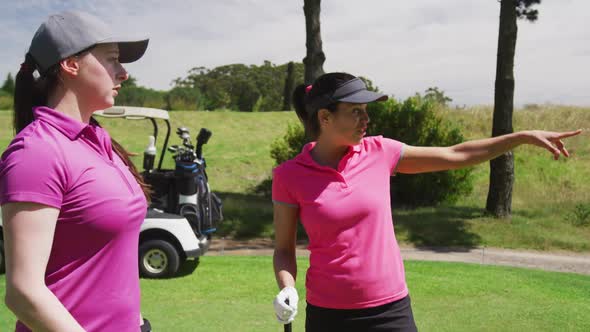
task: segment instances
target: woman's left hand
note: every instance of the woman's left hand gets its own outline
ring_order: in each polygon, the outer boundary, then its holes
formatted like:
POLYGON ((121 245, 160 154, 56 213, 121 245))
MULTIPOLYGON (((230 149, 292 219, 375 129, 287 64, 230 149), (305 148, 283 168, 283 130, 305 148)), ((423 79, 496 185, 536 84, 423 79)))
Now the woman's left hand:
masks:
POLYGON ((526 143, 529 144, 538 146, 546 149, 553 154, 555 160, 557 160, 561 154, 566 155, 564 156, 569 157, 569 153, 564 144, 562 140, 563 139, 579 135, 582 131, 580 128, 579 130, 567 132, 555 132, 536 130, 528 131, 524 132, 526 136, 526 143))

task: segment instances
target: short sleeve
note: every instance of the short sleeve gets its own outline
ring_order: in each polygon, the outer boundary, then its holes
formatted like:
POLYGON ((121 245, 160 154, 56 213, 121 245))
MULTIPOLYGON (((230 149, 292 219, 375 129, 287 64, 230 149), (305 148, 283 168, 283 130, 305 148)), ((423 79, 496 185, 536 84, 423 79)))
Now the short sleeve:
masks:
POLYGON ((280 166, 273 170, 272 187, 272 199, 274 203, 284 204, 295 207, 299 206, 296 200, 289 187, 286 183, 287 179, 285 169, 280 166))
POLYGON ((7 149, 0 160, 0 204, 12 202, 32 202, 59 208, 61 207, 66 187, 66 173, 63 165, 60 161, 59 154, 52 148, 41 142, 29 142, 26 137, 14 141, 7 149))
POLYGON ((381 141, 383 148, 386 157, 389 161, 391 171, 391 175, 395 175, 396 173, 399 162, 403 157, 405 145, 404 143, 392 139, 386 138, 382 138, 381 141))

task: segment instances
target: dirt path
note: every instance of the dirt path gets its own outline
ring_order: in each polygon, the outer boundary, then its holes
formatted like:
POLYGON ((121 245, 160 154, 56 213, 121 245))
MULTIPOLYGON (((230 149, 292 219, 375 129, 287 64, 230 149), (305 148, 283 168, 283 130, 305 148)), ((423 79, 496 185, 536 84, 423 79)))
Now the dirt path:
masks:
MULTIPOLYGON (((406 260, 416 260, 439 261, 473 263, 491 265, 499 265, 538 269, 562 272, 569 272, 590 275, 590 254, 584 254, 564 252, 547 252, 527 250, 513 250, 493 248, 421 248, 402 246, 401 251, 402 257, 406 260)), ((257 239, 242 241, 223 239, 213 239, 208 255, 273 255, 273 244, 271 239, 257 239)), ((297 245, 297 256, 308 256, 309 252, 304 242, 297 245)))

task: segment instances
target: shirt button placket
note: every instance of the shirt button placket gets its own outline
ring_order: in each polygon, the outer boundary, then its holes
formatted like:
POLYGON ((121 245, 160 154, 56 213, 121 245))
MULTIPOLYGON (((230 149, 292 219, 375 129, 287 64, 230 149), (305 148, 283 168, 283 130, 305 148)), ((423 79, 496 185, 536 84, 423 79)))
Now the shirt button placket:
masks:
POLYGON ((341 174, 339 174, 341 184, 341 188, 345 190, 349 189, 348 188, 348 185, 346 180, 344 176, 341 174))

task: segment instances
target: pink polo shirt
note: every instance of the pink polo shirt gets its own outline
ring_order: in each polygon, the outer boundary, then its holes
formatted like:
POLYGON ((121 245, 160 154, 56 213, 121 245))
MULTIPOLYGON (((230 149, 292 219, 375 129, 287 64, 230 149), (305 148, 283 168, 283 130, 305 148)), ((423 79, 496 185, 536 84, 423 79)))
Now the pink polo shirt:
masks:
MULTIPOLYGON (((84 124, 50 108, 40 107, 35 109, 35 120, 15 137, 0 159, 0 204, 11 202, 35 202, 60 209, 45 277, 45 283, 77 321, 88 331, 139 331, 140 296, 138 266, 138 241, 140 226, 146 214, 147 204, 141 189, 127 167, 112 149, 110 137, 105 130, 97 126, 84 124)), ((30 331, 22 323, 17 322, 16 331, 30 331)))
POLYGON ((403 143, 378 136, 364 138, 359 145, 352 146, 340 162, 337 170, 317 164, 312 158, 310 152, 314 146, 314 142, 307 144, 299 155, 275 168, 273 178, 273 201, 280 204, 288 204, 298 207, 300 219, 309 237, 310 263, 306 278, 307 301, 315 306, 337 309, 356 309, 374 307, 404 298, 408 293, 402 260, 394 232, 390 202, 390 177, 394 172, 403 152, 403 143))

